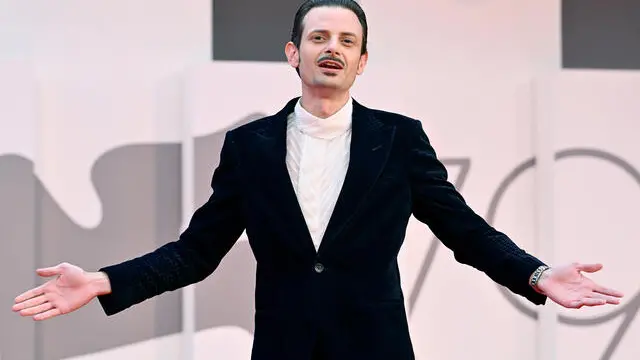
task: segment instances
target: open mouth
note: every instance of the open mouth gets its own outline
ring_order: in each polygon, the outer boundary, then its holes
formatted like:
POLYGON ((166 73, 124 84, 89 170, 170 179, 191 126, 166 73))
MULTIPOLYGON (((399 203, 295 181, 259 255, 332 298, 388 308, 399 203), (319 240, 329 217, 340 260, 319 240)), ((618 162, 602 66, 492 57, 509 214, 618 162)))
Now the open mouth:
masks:
POLYGON ((323 69, 333 71, 337 71, 343 69, 342 65, 340 63, 333 61, 332 61, 326 60, 328 61, 323 61, 318 64, 319 67, 323 69))

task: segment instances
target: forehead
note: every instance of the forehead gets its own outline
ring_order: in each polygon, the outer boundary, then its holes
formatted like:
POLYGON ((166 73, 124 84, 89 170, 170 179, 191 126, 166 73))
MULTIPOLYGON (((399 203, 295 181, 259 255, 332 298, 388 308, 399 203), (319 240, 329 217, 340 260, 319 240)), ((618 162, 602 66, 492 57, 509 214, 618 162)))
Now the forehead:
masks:
POLYGON ((342 7, 326 6, 322 6, 311 9, 304 18, 303 24, 304 28, 303 33, 307 34, 314 31, 320 30, 324 30, 337 33, 344 32, 354 33, 360 37, 362 36, 362 27, 356 14, 350 10, 342 7))

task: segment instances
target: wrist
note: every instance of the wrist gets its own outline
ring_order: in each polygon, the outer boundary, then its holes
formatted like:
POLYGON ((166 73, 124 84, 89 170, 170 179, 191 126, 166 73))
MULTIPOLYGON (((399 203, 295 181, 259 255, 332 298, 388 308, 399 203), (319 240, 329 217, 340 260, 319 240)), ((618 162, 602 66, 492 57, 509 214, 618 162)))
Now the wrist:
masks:
POLYGON ((94 272, 88 273, 90 287, 91 287, 95 295, 96 296, 105 295, 111 293, 111 288, 109 279, 106 273, 100 271, 98 272, 94 272))
POLYGON ((529 279, 529 284, 537 293, 545 294, 542 286, 549 274, 550 266, 542 265, 537 268, 531 275, 529 279))

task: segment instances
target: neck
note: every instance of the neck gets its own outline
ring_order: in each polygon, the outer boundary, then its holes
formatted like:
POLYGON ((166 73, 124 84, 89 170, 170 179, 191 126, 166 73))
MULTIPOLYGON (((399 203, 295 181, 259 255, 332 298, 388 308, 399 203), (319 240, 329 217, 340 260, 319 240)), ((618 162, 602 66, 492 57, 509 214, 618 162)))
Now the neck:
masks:
POLYGON ((322 119, 327 118, 338 112, 348 101, 350 96, 348 91, 341 92, 331 91, 314 91, 303 86, 301 100, 301 106, 307 111, 313 115, 322 119))

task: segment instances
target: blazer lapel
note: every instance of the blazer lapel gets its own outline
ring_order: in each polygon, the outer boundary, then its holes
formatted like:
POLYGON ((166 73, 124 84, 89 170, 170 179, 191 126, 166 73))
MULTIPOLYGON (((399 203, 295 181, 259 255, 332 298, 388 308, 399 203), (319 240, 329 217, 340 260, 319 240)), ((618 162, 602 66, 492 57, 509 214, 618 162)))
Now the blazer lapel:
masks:
POLYGON ((324 251, 339 235, 356 213, 377 179, 385 165, 388 157, 395 132, 395 126, 386 125, 374 117, 371 111, 353 100, 352 133, 349 164, 345 180, 321 244, 319 251, 324 251))
POLYGON ((261 183, 266 189, 265 193, 268 198, 275 213, 281 214, 284 221, 283 225, 291 235, 292 243, 305 255, 316 256, 316 251, 303 214, 293 187, 286 163, 287 150, 286 146, 287 118, 292 113, 299 97, 289 101, 283 109, 271 117, 269 121, 265 122, 265 126, 253 131, 260 140, 256 156, 257 160, 253 165, 256 169, 256 173, 264 174, 264 179, 261 183))

